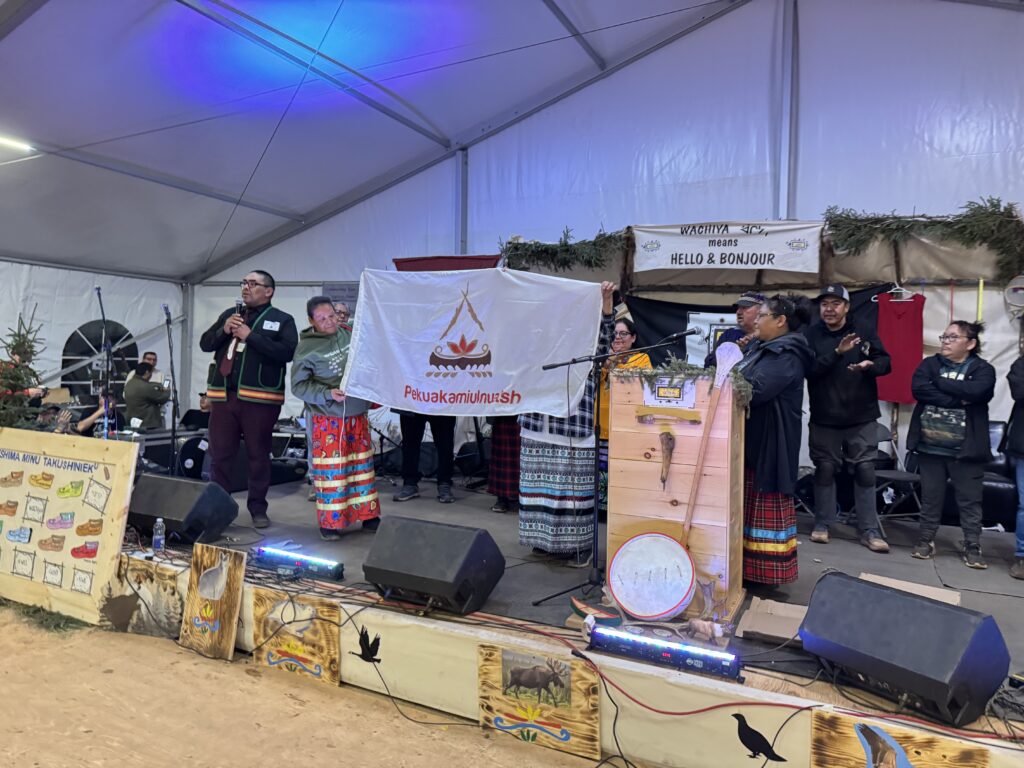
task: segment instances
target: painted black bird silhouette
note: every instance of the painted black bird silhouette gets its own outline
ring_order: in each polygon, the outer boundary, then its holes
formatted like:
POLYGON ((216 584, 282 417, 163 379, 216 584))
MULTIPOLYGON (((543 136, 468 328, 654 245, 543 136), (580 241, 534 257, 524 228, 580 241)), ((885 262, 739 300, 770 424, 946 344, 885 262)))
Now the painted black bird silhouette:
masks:
POLYGON ((378 633, 371 642, 368 632, 365 627, 361 627, 359 633, 359 641, 360 651, 358 654, 350 651, 350 655, 356 655, 364 661, 371 663, 379 663, 381 659, 376 657, 379 649, 381 639, 378 633))
POLYGON ((739 714, 732 715, 738 722, 738 738, 746 749, 750 750, 749 758, 756 758, 763 755, 768 760, 778 762, 786 762, 786 760, 774 752, 769 742, 764 735, 747 724, 745 717, 739 714))

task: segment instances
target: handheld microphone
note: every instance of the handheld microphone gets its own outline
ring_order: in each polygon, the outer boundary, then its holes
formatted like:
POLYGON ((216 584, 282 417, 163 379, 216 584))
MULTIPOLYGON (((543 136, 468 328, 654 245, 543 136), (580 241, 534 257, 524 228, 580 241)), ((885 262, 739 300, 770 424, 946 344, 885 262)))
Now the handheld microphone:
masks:
POLYGON ((235 306, 236 314, 242 315, 244 308, 244 302, 240 299, 236 299, 235 306))
POLYGON ((699 329, 691 328, 670 335, 664 338, 662 342, 672 342, 677 341, 689 336, 696 335, 700 333, 699 329))

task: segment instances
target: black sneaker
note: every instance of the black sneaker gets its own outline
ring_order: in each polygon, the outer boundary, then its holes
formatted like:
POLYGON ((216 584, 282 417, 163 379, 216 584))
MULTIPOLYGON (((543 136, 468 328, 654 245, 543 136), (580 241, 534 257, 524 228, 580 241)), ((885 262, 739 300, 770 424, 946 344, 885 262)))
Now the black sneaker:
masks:
POLYGON ((1010 576, 1016 579, 1024 580, 1024 557, 1017 557, 1009 570, 1010 576))
POLYGON ((372 531, 376 531, 380 524, 380 517, 363 520, 361 524, 362 529, 372 531))
POLYGON ((341 539, 342 535, 338 529, 320 528, 319 531, 321 539, 328 541, 336 541, 341 539))
POLYGON ((260 512, 256 513, 251 513, 254 528, 259 529, 264 529, 270 527, 270 520, 266 512, 260 512))
POLYGON ((935 547, 934 542, 926 540, 920 540, 914 547, 911 553, 912 557, 925 560, 932 559, 935 553, 935 547))
POLYGON ((974 543, 964 545, 962 557, 966 566, 975 569, 987 569, 988 566, 982 555, 980 544, 974 543))
POLYGON ((393 500, 397 502, 404 502, 419 497, 420 493, 417 485, 404 485, 399 492, 393 495, 393 500))
POLYGON ((439 503, 454 503, 456 500, 452 492, 451 486, 443 483, 442 485, 438 485, 437 496, 439 503))
POLYGON ((490 510, 495 513, 507 513, 512 510, 509 502, 505 498, 499 497, 495 503, 492 506, 490 510))

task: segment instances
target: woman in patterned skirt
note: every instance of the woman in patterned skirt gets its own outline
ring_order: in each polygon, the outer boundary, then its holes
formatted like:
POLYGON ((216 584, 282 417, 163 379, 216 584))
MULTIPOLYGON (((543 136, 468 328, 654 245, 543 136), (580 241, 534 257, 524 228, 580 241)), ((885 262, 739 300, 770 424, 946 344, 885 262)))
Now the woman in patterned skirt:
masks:
POLYGON ((745 582, 778 585, 796 581, 798 572, 796 528, 796 515, 792 497, 797 477, 805 374, 812 362, 813 354, 803 335, 795 332, 809 320, 809 312, 801 299, 777 295, 767 300, 761 307, 755 321, 755 338, 738 367, 751 386, 752 394, 746 428, 743 547, 743 576, 745 582))
POLYGON ((327 540, 339 539, 341 531, 357 522, 365 529, 375 530, 379 523, 380 506, 376 489, 371 434, 366 414, 369 404, 361 399, 346 396, 339 386, 346 367, 351 334, 346 326, 340 326, 331 300, 323 295, 307 301, 307 311, 312 327, 302 331, 292 366, 291 381, 292 392, 306 403, 312 419, 312 441, 308 451, 316 497, 317 514, 321 536, 327 540))
MULTIPOLYGON (((521 436, 519 514, 520 544, 533 547, 535 552, 567 559, 585 560, 590 549, 593 532, 594 478, 594 390, 592 381, 588 379, 583 396, 575 412, 566 419, 538 413, 526 414, 520 417, 521 436)), ((614 326, 612 298, 615 285, 605 281, 602 285, 602 319, 597 352, 602 353, 609 349, 614 326)))

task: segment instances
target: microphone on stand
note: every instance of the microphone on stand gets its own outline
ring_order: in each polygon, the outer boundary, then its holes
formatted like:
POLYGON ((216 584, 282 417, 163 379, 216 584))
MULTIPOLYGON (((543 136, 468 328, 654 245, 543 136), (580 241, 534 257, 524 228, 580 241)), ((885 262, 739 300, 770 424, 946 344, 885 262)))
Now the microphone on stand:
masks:
POLYGON ((691 328, 670 335, 661 340, 659 344, 667 342, 674 342, 690 336, 699 334, 700 330, 696 328, 691 328))
POLYGON ((168 304, 161 304, 162 308, 165 315, 167 324, 171 324, 172 320, 168 304))

